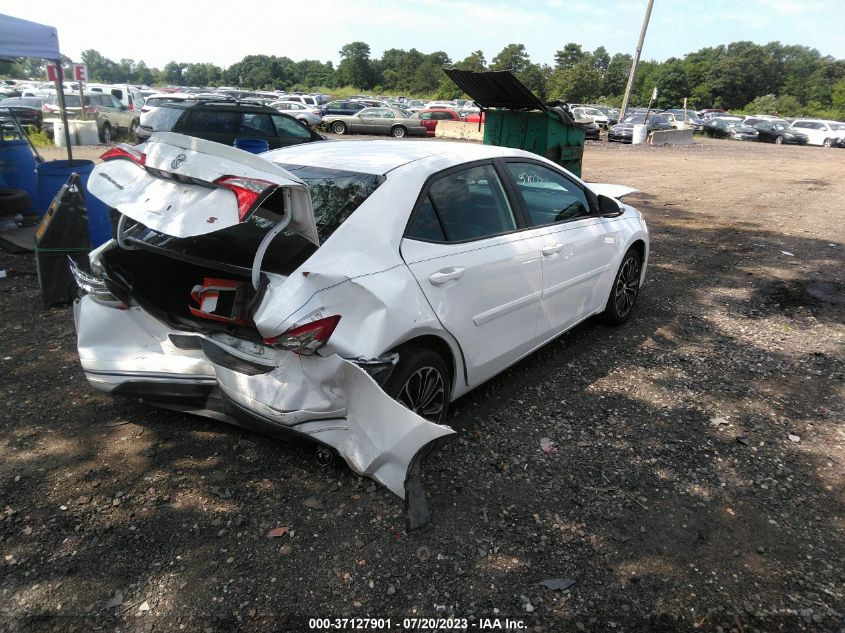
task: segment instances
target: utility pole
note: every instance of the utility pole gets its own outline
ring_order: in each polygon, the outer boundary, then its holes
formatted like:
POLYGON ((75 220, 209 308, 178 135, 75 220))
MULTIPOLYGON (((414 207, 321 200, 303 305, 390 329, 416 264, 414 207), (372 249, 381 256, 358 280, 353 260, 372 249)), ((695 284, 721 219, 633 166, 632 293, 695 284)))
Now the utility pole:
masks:
POLYGON ((626 88, 623 100, 620 116, 620 122, 624 119, 635 77, 644 41, 645 36, 650 18, 654 0, 649 0, 642 26, 626 88))

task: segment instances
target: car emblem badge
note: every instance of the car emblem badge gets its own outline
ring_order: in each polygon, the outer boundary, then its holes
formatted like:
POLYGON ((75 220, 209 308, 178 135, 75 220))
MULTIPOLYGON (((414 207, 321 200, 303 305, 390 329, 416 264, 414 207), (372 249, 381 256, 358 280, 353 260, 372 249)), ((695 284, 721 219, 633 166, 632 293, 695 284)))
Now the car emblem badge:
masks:
POLYGON ((179 153, 173 160, 170 165, 173 170, 177 169, 187 161, 187 158, 185 154, 179 153))

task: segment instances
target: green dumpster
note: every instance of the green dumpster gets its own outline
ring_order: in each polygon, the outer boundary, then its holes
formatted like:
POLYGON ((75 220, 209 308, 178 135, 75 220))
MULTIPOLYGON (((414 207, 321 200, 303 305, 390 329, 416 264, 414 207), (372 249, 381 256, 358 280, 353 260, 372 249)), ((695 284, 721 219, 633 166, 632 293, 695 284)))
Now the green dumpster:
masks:
POLYGON ((472 72, 455 69, 444 69, 445 73, 484 111, 484 143, 526 150, 550 159, 580 177, 585 137, 585 129, 573 121, 567 110, 544 104, 509 71, 472 72))
POLYGON ((484 144, 522 149, 545 157, 559 164, 580 178, 585 136, 584 129, 577 125, 564 123, 555 111, 514 111, 502 109, 489 109, 485 113, 484 144))

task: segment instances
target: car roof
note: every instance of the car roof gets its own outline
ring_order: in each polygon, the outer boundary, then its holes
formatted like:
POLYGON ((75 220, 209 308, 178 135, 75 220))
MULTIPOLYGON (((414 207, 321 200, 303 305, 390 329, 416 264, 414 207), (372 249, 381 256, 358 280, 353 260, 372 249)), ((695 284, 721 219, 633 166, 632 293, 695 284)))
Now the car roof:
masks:
POLYGON ((466 162, 507 156, 538 158, 537 155, 521 150, 502 147, 452 141, 417 141, 381 140, 353 141, 349 140, 318 143, 306 143, 271 151, 262 155, 273 162, 322 167, 331 169, 352 170, 377 175, 383 175, 406 164, 433 157, 438 158, 438 169, 443 169, 466 162))
POLYGON ((252 111, 272 113, 278 113, 278 111, 265 105, 249 101, 226 100, 224 99, 217 100, 203 99, 201 100, 193 100, 175 101, 162 104, 160 107, 168 108, 209 110, 232 110, 241 111, 245 110, 252 111))

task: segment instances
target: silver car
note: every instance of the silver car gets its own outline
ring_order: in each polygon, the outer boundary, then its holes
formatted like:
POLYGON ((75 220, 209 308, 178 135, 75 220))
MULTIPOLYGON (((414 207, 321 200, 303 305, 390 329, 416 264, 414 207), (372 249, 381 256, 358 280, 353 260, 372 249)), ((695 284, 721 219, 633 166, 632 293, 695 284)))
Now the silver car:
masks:
POLYGON ((418 119, 410 117, 409 113, 397 108, 377 107, 379 108, 366 108, 353 115, 338 115, 324 116, 323 121, 324 127, 335 134, 359 133, 366 134, 388 134, 397 138, 402 138, 408 135, 426 136, 426 130, 418 119))
POLYGON ((314 107, 293 101, 282 100, 267 104, 271 107, 284 112, 309 126, 314 126, 318 125, 322 122, 323 118, 318 109, 314 107))

